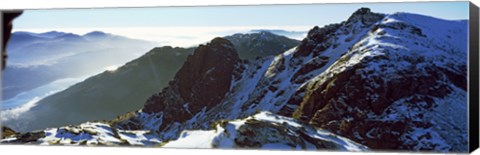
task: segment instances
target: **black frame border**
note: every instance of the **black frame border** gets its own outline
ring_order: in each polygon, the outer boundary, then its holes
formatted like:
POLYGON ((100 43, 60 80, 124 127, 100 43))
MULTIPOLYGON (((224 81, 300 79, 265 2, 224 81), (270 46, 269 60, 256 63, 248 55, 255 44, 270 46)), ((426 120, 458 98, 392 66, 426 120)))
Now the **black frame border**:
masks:
POLYGON ((479 125, 479 64, 479 8, 474 4, 470 1, 469 10, 469 70, 469 88, 468 92, 469 96, 469 106, 468 104, 469 112, 468 116, 469 120, 469 152, 473 152, 475 150, 479 147, 479 137, 480 139, 479 132, 480 132, 479 125))

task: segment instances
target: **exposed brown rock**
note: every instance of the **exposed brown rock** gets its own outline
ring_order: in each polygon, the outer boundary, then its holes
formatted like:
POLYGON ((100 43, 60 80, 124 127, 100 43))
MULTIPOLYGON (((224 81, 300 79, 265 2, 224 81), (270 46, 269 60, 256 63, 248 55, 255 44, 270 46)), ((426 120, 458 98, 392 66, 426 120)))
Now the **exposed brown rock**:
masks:
POLYGON ((234 47, 228 40, 221 38, 216 38, 206 45, 201 45, 195 49, 194 54, 189 56, 183 66, 176 74, 174 79, 170 82, 168 87, 161 92, 150 97, 142 110, 147 113, 163 112, 164 122, 160 128, 163 128, 170 123, 177 122, 182 122, 190 118, 205 107, 209 108, 217 104, 223 99, 225 94, 229 91, 235 66, 240 60, 234 47))
POLYGON ((186 62, 178 72, 175 77, 178 82, 179 90, 181 97, 191 104, 206 104, 206 106, 211 106, 208 104, 213 104, 217 103, 222 99, 224 94, 230 89, 231 74, 232 75, 235 63, 239 60, 237 53, 232 45, 229 41, 222 38, 215 38, 208 44, 199 46, 195 51, 194 55, 189 56, 186 62))
POLYGON ((334 34, 334 32, 343 24, 331 24, 324 27, 320 28, 316 26, 308 32, 307 37, 301 41, 300 45, 298 46, 297 50, 294 54, 295 57, 300 56, 305 56, 311 53, 312 52, 318 53, 325 50, 326 49, 332 45, 326 40, 331 39, 331 38, 334 34))
POLYGON ((324 140, 316 139, 305 133, 304 129, 299 130, 289 126, 285 124, 276 124, 259 121, 254 119, 250 119, 245 122, 245 124, 239 127, 237 131, 236 137, 234 140, 236 145, 241 148, 261 148, 265 144, 283 144, 295 148, 299 146, 303 149, 307 149, 306 141, 314 145, 319 149, 330 149, 334 150, 339 149, 337 145, 333 142, 324 140), (292 134, 293 131, 296 134, 292 134))
MULTIPOLYGON (((405 145, 399 138, 405 133, 413 128, 428 128, 433 126, 427 122, 421 121, 417 121, 408 118, 395 121, 383 121, 366 118, 367 114, 377 116, 387 111, 387 108, 396 101, 407 98, 402 104, 410 109, 417 109, 427 111, 431 110, 435 107, 432 97, 437 97, 441 98, 452 92, 448 82, 441 82, 447 77, 454 79, 466 79, 466 75, 455 73, 436 67, 429 67, 425 68, 425 74, 418 74, 415 69, 408 70, 399 70, 399 74, 397 78, 386 81, 381 75, 368 78, 367 79, 363 70, 365 62, 356 65, 327 79, 321 83, 314 83, 310 84, 299 108, 295 112, 293 116, 299 119, 310 122, 312 125, 332 131, 368 146, 373 149, 387 150, 398 149, 406 149, 411 150, 413 146, 405 145), (370 83, 377 83, 379 87, 372 87, 370 83), (370 94, 377 94, 378 98, 371 98, 370 94)), ((373 64, 382 59, 377 57, 368 60, 373 64)), ((460 80, 457 85, 461 86, 465 84, 460 80)), ((422 118, 422 116, 411 116, 414 118, 422 118)))

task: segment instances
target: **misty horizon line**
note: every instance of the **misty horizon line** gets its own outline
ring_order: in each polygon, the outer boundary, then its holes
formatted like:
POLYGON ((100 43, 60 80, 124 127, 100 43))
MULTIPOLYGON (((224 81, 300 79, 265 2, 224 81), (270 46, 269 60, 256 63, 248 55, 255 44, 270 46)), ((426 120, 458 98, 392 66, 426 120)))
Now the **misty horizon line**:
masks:
POLYGON ((239 33, 247 34, 256 33, 259 33, 254 31, 268 31, 275 34, 298 40, 300 40, 304 38, 309 30, 316 26, 314 25, 310 26, 274 26, 276 27, 268 26, 230 26, 208 27, 203 26, 197 27, 127 27, 105 28, 62 28, 40 29, 13 29, 11 33, 23 32, 39 34, 52 32, 67 33, 83 36, 93 32, 102 32, 107 34, 125 37, 132 39, 135 39, 154 42, 160 44, 157 46, 164 46, 187 47, 197 46, 199 44, 205 43, 216 37, 222 37, 239 33), (282 31, 278 33, 274 32, 282 31), (278 34, 283 33, 285 34, 278 34))

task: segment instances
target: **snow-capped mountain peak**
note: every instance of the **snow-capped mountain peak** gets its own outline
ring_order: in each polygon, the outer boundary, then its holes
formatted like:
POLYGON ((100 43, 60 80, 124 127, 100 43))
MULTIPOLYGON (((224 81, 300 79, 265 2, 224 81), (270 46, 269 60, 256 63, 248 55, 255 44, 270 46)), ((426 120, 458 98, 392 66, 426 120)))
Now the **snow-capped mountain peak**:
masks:
POLYGON ((303 118, 318 127, 329 129, 375 149, 395 149, 453 151, 468 150, 465 146, 467 139, 462 133, 467 132, 466 117, 459 113, 466 110, 466 80, 467 70, 465 42, 467 38, 466 28, 467 24, 461 21, 449 21, 418 15, 402 13, 387 16, 371 28, 368 34, 354 45, 346 54, 341 57, 327 70, 319 75, 308 85, 306 94, 310 94, 308 98, 304 98, 299 109, 295 112, 298 118, 303 118), (437 28, 438 24, 442 24, 442 28, 437 28))

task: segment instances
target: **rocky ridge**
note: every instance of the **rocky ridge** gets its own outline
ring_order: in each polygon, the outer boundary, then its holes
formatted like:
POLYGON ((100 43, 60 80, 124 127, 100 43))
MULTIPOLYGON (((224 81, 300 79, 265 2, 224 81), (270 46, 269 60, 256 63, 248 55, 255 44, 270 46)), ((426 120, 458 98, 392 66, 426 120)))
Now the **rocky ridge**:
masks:
POLYGON ((282 52, 298 45, 299 41, 282 36, 280 36, 268 31, 262 31, 260 30, 255 33, 251 33, 243 34, 239 33, 232 35, 223 37, 229 41, 234 45, 238 52, 240 59, 246 59, 251 60, 256 58, 268 56, 277 55, 282 52))

